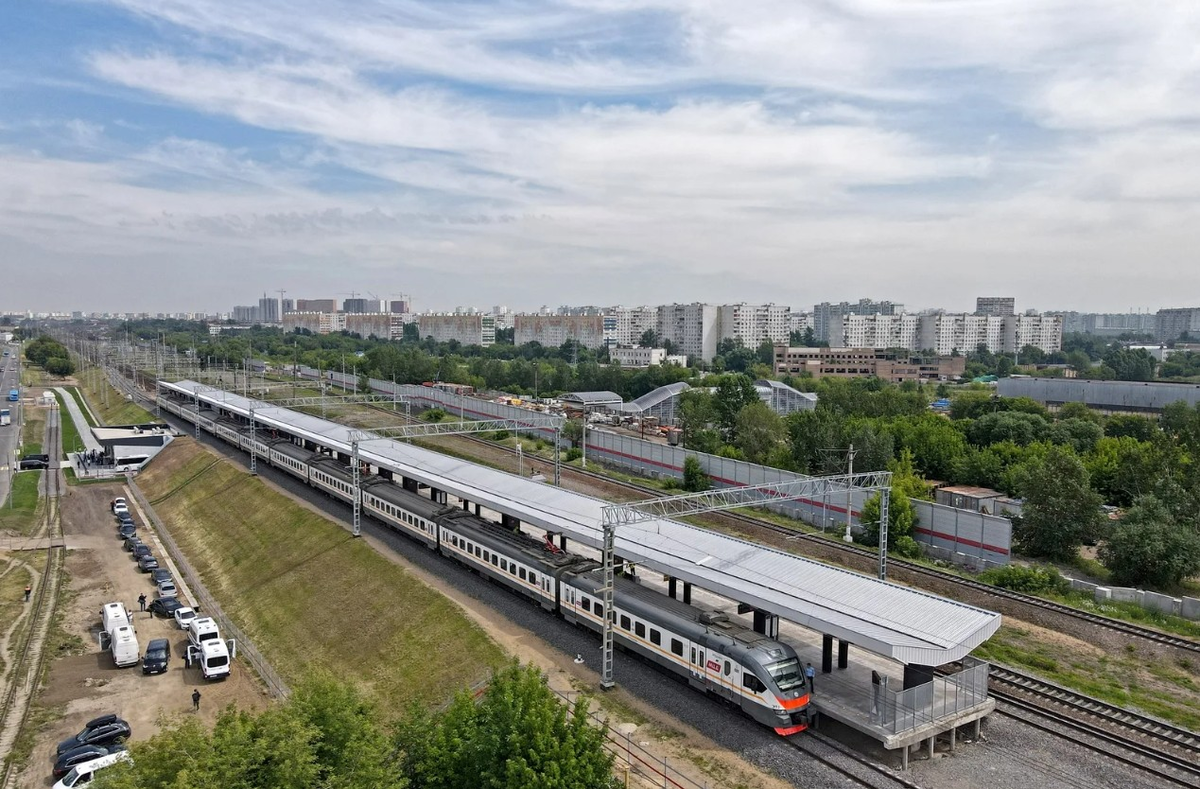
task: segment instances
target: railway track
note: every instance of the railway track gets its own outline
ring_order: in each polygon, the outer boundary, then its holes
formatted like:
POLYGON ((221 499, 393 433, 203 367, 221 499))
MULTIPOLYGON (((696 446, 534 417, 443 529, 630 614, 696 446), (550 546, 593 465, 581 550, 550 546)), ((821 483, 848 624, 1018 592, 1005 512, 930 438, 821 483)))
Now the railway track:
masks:
MULTIPOLYGON (((42 521, 34 537, 46 539, 45 563, 31 601, 33 607, 29 614, 29 626, 13 654, 13 666, 3 700, 0 704, 0 753, 10 753, 17 738, 27 723, 34 695, 41 679, 46 658, 45 645, 57 608, 66 553, 58 504, 61 491, 61 469, 48 468, 44 477, 44 509, 42 521)), ((58 410, 52 408, 47 419, 46 445, 52 458, 61 457, 61 433, 58 410)), ((15 760, 5 759, 0 777, 0 789, 12 787, 19 766, 15 760)))
POLYGON ((881 765, 827 736, 810 729, 802 737, 792 737, 787 740, 788 745, 822 763, 831 769, 851 780, 857 785, 874 789, 884 789, 884 787, 901 787, 905 789, 922 789, 920 785, 905 775, 881 765), (847 759, 855 764, 847 764, 847 759))

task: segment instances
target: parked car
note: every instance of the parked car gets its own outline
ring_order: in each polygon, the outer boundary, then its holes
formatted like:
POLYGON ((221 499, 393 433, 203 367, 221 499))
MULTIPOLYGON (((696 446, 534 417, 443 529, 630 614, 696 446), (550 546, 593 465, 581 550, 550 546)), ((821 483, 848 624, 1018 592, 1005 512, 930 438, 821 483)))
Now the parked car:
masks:
POLYGON ((175 597, 159 597, 151 601, 148 605, 147 610, 153 614, 165 617, 174 617, 177 612, 185 606, 175 597))
POLYGON ((118 528, 118 535, 123 539, 136 535, 136 527, 131 523, 123 524, 118 528))
POLYGON ((173 580, 166 580, 161 582, 157 586, 157 593, 159 598, 178 597, 178 589, 173 580))
POLYGON ((135 534, 133 536, 126 538, 124 545, 125 550, 129 551, 133 551, 134 547, 143 543, 135 534))
POLYGON ((110 508, 112 512, 116 513, 119 507, 127 509, 127 500, 123 497, 115 497, 110 503, 110 508))
POLYGON ((121 512, 117 517, 118 524, 123 524, 125 523, 134 524, 134 520, 131 515, 127 512, 121 512))
POLYGON ((78 734, 59 743, 56 753, 57 757, 68 751, 81 746, 90 744, 106 746, 125 742, 131 735, 131 729, 128 723, 114 714, 110 714, 89 721, 78 734))
POLYGON ((60 779, 75 766, 109 754, 126 750, 126 746, 117 744, 107 746, 88 744, 70 750, 58 756, 53 767, 52 774, 55 779, 60 779))
POLYGON ((154 639, 149 642, 143 655, 142 668, 143 674, 160 673, 165 673, 168 669, 170 658, 170 643, 166 638, 161 639, 154 639))
POLYGON ((151 572, 150 577, 151 583, 155 585, 155 586, 163 580, 168 580, 172 578, 170 570, 160 567, 160 568, 151 572))
POLYGON ((158 569, 159 564, 157 559, 152 555, 148 554, 138 559, 139 570, 142 572, 150 572, 155 569, 158 569))
POLYGON ((143 556, 152 555, 152 550, 150 546, 144 543, 139 542, 138 544, 133 547, 132 552, 135 559, 141 559, 143 556))
POLYGON ((63 778, 53 785, 52 789, 70 789, 90 783, 99 771, 121 761, 132 761, 128 751, 119 751, 84 762, 74 766, 63 778))
POLYGON ((19 470, 30 470, 47 469, 49 465, 49 462, 36 458, 24 458, 19 461, 19 470))
POLYGON ((186 606, 182 606, 174 611, 174 618, 178 627, 182 630, 187 630, 190 622, 197 617, 197 612, 192 608, 186 606))

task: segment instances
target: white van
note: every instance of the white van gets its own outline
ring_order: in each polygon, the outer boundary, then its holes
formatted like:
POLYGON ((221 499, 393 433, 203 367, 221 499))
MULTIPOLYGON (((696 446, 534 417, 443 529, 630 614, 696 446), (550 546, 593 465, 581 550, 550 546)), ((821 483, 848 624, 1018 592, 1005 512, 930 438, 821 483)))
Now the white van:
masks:
POLYGON ((201 646, 204 642, 211 641, 220 641, 220 636, 218 627, 215 621, 212 617, 198 617, 191 620, 188 626, 188 636, 190 644, 196 646, 201 646))
POLYGON ((199 646, 188 646, 189 660, 198 662, 203 678, 207 680, 223 679, 230 675, 231 665, 231 659, 228 647, 224 641, 216 639, 203 641, 199 646))
POLYGON ((111 634, 116 627, 126 626, 132 626, 128 613, 123 603, 119 602, 113 602, 105 604, 101 610, 102 624, 103 632, 111 634))
POLYGON ((125 625, 116 628, 109 633, 110 649, 112 656, 117 667, 123 667, 137 665, 140 660, 140 650, 136 636, 131 626, 125 625))
POLYGON ((99 757, 93 760, 76 765, 61 779, 53 785, 53 789, 68 789, 90 783, 95 777, 96 773, 100 770, 122 761, 130 761, 130 756, 127 750, 99 757))

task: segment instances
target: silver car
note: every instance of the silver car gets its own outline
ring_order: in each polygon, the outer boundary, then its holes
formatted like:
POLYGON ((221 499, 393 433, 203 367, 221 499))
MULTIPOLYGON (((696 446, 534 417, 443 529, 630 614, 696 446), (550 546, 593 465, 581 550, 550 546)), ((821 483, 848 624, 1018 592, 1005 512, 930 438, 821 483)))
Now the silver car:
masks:
POLYGON ((168 597, 178 597, 178 589, 174 582, 168 579, 160 582, 157 586, 157 596, 161 598, 168 597))

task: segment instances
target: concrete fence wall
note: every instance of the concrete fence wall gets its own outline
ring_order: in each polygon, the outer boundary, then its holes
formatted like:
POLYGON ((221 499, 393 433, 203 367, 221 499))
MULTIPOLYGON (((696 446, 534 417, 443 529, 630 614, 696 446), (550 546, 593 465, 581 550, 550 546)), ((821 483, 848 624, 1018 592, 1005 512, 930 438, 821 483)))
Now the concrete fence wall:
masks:
MULTIPOLYGON (((716 486, 738 486, 782 483, 802 479, 801 474, 648 441, 632 436, 607 431, 587 430, 586 460, 629 471, 646 478, 682 477, 685 457, 694 456, 716 486)), ((970 567, 984 568, 1009 564, 1013 528, 1010 519, 922 501, 913 501, 917 522, 915 538, 930 549, 933 555, 970 567)), ((500 418, 519 421, 531 415, 527 409, 470 397, 464 397, 437 388, 414 385, 394 385, 389 381, 370 379, 372 392, 386 396, 395 396, 419 408, 438 407, 467 419, 500 418)), ((852 529, 857 529, 865 495, 859 491, 835 491, 822 498, 795 500, 770 504, 767 508, 828 530, 844 530, 848 513, 852 529)), ((355 389, 359 382, 354 376, 326 370, 325 377, 337 385, 355 389)), ((550 443, 554 439, 553 430, 531 428, 526 432, 550 443)), ((316 369, 300 367, 300 376, 313 379, 319 376, 316 369)))
POLYGON ((1112 587, 1095 584, 1078 579, 1069 579, 1072 589, 1092 594, 1097 602, 1115 602, 1134 603, 1144 608, 1193 620, 1200 620, 1200 598, 1184 597, 1176 598, 1168 595, 1126 587, 1112 587))

